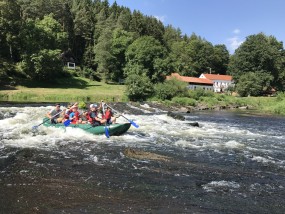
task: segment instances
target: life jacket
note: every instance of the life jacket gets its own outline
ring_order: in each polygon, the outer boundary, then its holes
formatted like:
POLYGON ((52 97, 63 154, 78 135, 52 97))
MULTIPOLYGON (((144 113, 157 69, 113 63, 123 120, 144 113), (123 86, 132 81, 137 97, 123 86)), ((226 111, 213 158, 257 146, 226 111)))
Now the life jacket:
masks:
POLYGON ((65 119, 69 119, 69 115, 73 112, 72 111, 71 109, 67 109, 64 116, 65 119))
MULTIPOLYGON (((74 124, 76 124, 79 119, 79 112, 77 111, 75 112, 74 113, 74 117, 75 118, 71 119, 71 123, 74 124)), ((70 114, 71 114, 71 113, 70 112, 70 114)), ((70 116, 70 115, 69 114, 69 116, 70 116)))
POLYGON ((106 111, 104 117, 104 119, 108 120, 111 119, 112 113, 111 111, 106 111))
POLYGON ((89 111, 87 115, 87 118, 89 122, 93 124, 96 120, 94 119, 96 118, 98 114, 97 115, 97 111, 89 111))

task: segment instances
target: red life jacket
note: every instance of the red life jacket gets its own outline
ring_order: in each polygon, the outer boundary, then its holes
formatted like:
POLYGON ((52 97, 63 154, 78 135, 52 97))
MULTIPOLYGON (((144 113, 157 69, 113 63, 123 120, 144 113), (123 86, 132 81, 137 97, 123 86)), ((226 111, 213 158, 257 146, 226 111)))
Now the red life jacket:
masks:
POLYGON ((71 122, 72 124, 76 124, 79 119, 79 115, 80 115, 78 111, 77 111, 73 113, 75 114, 73 115, 75 115, 71 122))
POLYGON ((105 112, 104 119, 108 120, 111 119, 112 114, 111 111, 108 110, 105 112))

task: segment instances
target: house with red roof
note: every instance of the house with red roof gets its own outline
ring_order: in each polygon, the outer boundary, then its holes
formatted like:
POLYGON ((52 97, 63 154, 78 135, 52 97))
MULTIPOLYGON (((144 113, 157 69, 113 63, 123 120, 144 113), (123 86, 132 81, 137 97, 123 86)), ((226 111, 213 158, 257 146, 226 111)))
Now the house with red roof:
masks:
POLYGON ((199 78, 203 79, 207 79, 212 81, 213 82, 213 86, 214 92, 224 92, 228 87, 234 83, 233 80, 232 76, 228 75, 212 74, 201 74, 199 78))
POLYGON ((166 79, 176 78, 177 79, 184 82, 187 82, 188 84, 187 88, 193 90, 197 90, 195 89, 201 88, 205 90, 209 90, 212 91, 214 90, 213 85, 213 81, 206 78, 200 78, 192 77, 182 76, 177 73, 172 73, 171 75, 166 77, 166 79))

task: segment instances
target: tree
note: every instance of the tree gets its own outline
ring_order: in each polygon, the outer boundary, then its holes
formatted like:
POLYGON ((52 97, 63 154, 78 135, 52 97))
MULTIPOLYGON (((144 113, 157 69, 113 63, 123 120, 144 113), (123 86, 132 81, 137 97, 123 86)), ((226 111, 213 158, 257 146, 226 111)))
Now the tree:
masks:
POLYGON ((42 42, 42 47, 50 49, 60 49, 62 50, 67 49, 67 33, 62 30, 62 27, 58 21, 53 18, 54 14, 50 14, 45 16, 42 20, 36 20, 35 27, 44 33, 40 35, 42 42))
POLYGON ((73 28, 74 35, 72 35, 73 40, 72 47, 73 52, 79 63, 83 62, 83 57, 85 49, 87 46, 89 50, 94 47, 93 46, 95 18, 93 14, 93 4, 91 0, 73 0, 72 2, 71 11, 73 18, 73 22, 74 30, 73 28), (88 46, 92 46, 91 48, 88 46))
POLYGON ((239 95, 243 97, 246 96, 257 96, 261 94, 263 86, 262 85, 261 78, 260 80, 259 75, 253 72, 248 72, 242 75, 241 76, 239 81, 236 85, 236 89, 239 95))
POLYGON ((20 7, 16 0, 1 0, 0 3, 0 42, 0 49, 1 49, 0 53, 0 57, 8 58, 11 60, 15 61, 19 60, 19 49, 20 37, 19 37, 21 26, 20 7))
POLYGON ((146 77, 146 72, 142 72, 143 68, 139 65, 135 65, 130 72, 130 73, 127 77, 125 82, 126 88, 126 94, 131 101, 142 101, 146 99, 152 95, 153 93, 153 85, 151 81, 147 75, 146 77))
POLYGON ((106 28, 101 35, 98 40, 98 42, 94 49, 95 57, 95 62, 97 65, 97 71, 102 79, 107 83, 110 78, 110 74, 113 69, 115 66, 115 58, 112 54, 112 31, 108 28, 106 28))
POLYGON ((129 27, 130 23, 129 25, 130 22, 132 17, 131 12, 128 8, 124 8, 120 13, 118 18, 117 20, 116 27, 124 30, 129 31, 130 25, 129 27))
POLYGON ((214 60, 212 64, 213 65, 212 69, 217 73, 222 74, 226 74, 228 66, 229 60, 229 53, 225 45, 215 45, 214 48, 214 60))
POLYGON ((22 62, 19 63, 18 67, 32 79, 36 80, 45 81, 51 81, 62 75, 63 71, 62 62, 60 58, 60 50, 52 50, 44 49, 42 50, 41 50, 37 53, 35 53, 30 56, 25 56, 22 62))
POLYGON ((197 76, 206 71, 209 70, 209 67, 213 67, 214 57, 214 50, 213 45, 209 42, 205 40, 198 38, 190 37, 190 40, 187 46, 187 53, 189 56, 189 58, 193 72, 197 72, 197 76))
POLYGON ((143 14, 141 12, 134 10, 130 24, 130 31, 138 33, 138 35, 142 36, 146 35, 146 31, 145 20, 143 14))
POLYGON ((145 17, 145 35, 154 37, 156 39, 162 43, 163 41, 164 30, 164 26, 161 21, 160 21, 154 17, 145 17))
POLYGON ((169 54, 171 61, 171 65, 174 71, 175 71, 181 74, 181 75, 190 76, 196 76, 197 74, 195 70, 193 69, 191 59, 189 54, 187 51, 187 42, 182 40, 178 41, 174 41, 171 46, 170 54, 169 54))
POLYGON ((164 44, 168 50, 170 50, 173 44, 173 43, 178 42, 182 40, 181 37, 181 30, 179 29, 175 29, 173 26, 169 25, 165 27, 164 31, 163 40, 164 44))
POLYGON ((161 79, 163 74, 161 69, 164 65, 163 64, 163 59, 165 59, 167 54, 166 50, 157 40, 152 37, 148 36, 143 36, 134 41, 128 48, 126 54, 126 60, 127 62, 125 70, 125 74, 127 75, 132 72, 131 71, 133 66, 138 65, 142 67, 145 72, 146 76, 150 78, 150 80, 154 83, 162 80, 161 79))
POLYGON ((114 62, 115 66, 111 73, 111 79, 117 81, 120 79, 118 78, 123 78, 124 72, 123 70, 126 64, 126 54, 125 56, 126 51, 129 46, 134 40, 135 37, 133 32, 128 32, 118 28, 113 31, 112 40, 112 45, 111 50, 112 54, 115 58, 114 62))
POLYGON ((178 96, 182 96, 180 97, 187 96, 188 91, 187 87, 187 83, 181 81, 176 79, 177 78, 171 78, 170 80, 164 81, 166 82, 156 84, 154 88, 155 90, 155 96, 160 99, 163 100, 167 100, 165 99, 171 100, 173 97, 178 96))
POLYGON ((267 36, 262 33, 255 35, 251 35, 247 37, 245 42, 236 50, 234 55, 230 59, 229 70, 231 75, 233 75, 236 81, 240 81, 240 76, 249 72, 256 72, 265 74, 265 73, 273 77, 271 83, 270 83, 272 87, 276 87, 280 89, 284 89, 284 84, 282 84, 283 78, 280 79, 280 75, 284 70, 284 51, 282 42, 278 42, 275 37, 271 36, 267 36))

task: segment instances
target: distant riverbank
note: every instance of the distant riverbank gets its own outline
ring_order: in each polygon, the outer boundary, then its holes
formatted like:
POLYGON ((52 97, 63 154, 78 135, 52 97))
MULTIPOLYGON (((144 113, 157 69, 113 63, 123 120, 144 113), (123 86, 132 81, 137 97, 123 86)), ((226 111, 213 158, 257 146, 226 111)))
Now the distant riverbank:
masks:
MULTIPOLYGON (((92 81, 85 78, 73 77, 75 78, 61 79, 54 83, 43 83, 29 82, 16 86, 0 86, 0 102, 25 103, 52 103, 59 102, 63 103, 76 102, 84 102, 86 103, 99 102, 103 100, 110 103, 125 102, 129 101, 125 94, 126 89, 125 85, 108 84, 96 81, 92 81)), ((249 110, 256 110, 263 114, 268 114, 285 115, 285 97, 284 93, 280 93, 275 97, 238 97, 225 94, 220 94, 208 92, 192 91, 188 97, 175 97, 170 100, 159 100, 155 98, 152 98, 146 102, 153 106, 157 106, 160 108, 168 109, 171 111, 175 111, 188 113, 193 111, 206 110, 242 109, 249 110)), ((138 102, 134 105, 139 105, 142 103, 138 102)))

